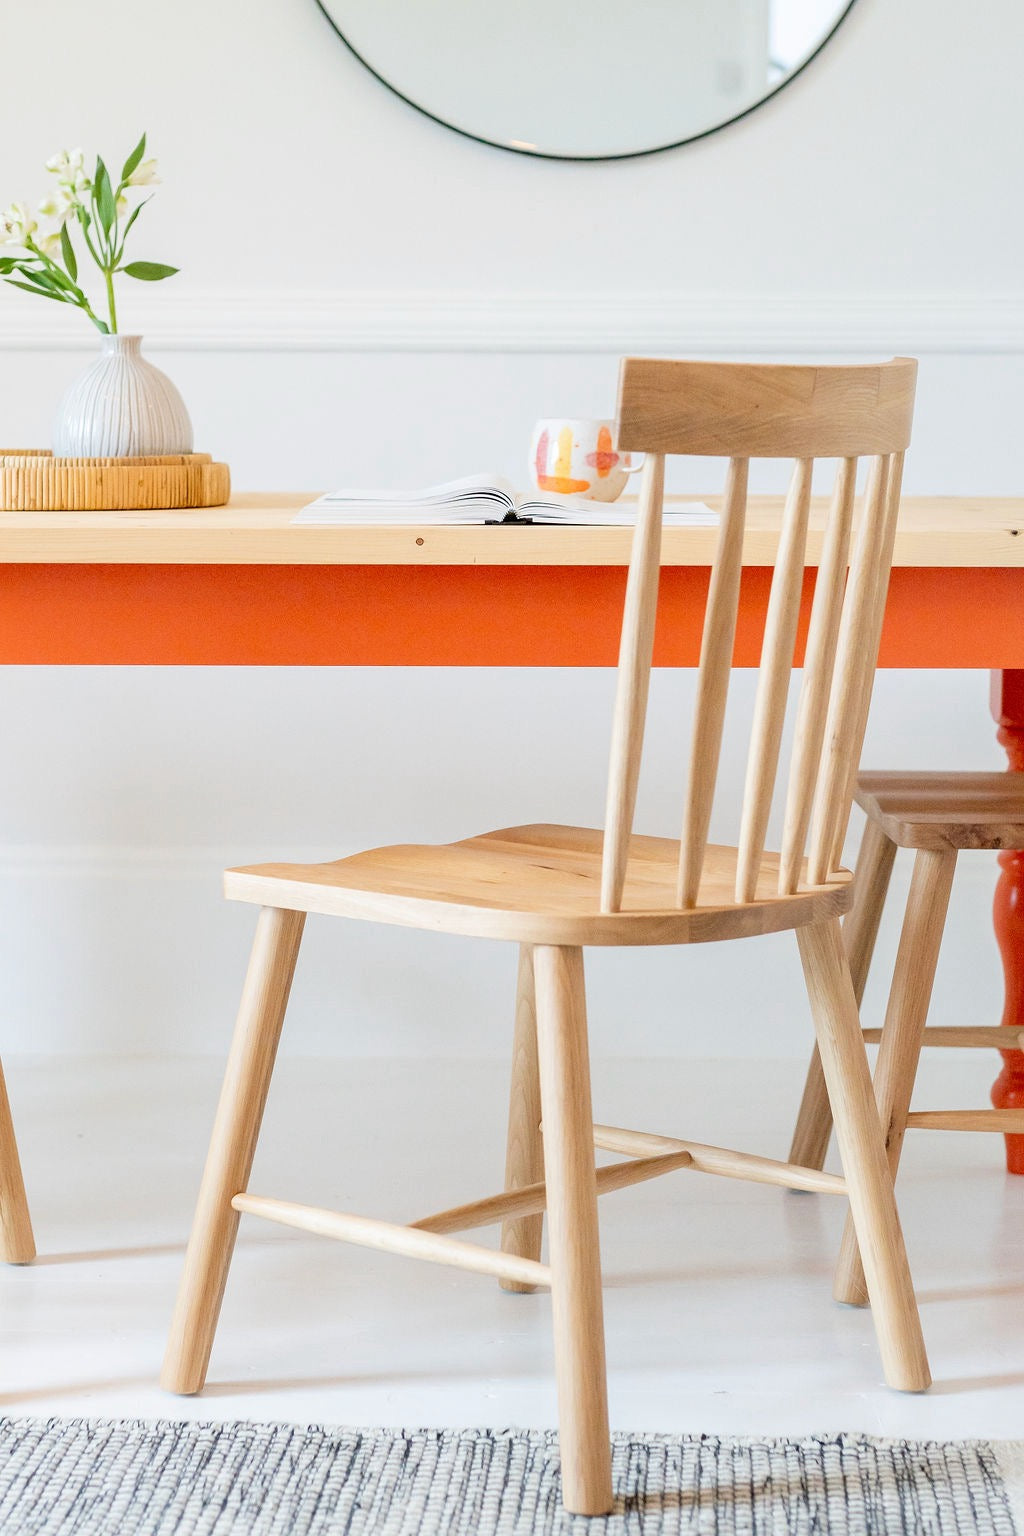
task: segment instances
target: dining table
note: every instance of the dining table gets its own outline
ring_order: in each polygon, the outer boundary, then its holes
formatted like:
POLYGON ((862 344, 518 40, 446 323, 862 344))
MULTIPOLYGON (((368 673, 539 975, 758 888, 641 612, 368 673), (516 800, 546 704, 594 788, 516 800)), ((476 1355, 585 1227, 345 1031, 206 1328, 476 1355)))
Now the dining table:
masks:
MULTIPOLYGON (((152 511, 0 512, 0 663, 13 665, 603 667, 616 664, 631 528, 506 523, 498 525, 372 526, 295 524, 295 512, 318 493, 236 493, 224 507, 152 511)), ((1024 497, 904 496, 878 660, 881 668, 983 668, 991 673, 991 706, 1009 768, 1024 772, 1024 497)), ((717 529, 698 521, 664 529, 655 666, 694 667, 699 659, 701 627, 717 529)), ((757 666, 784 498, 749 498, 734 665, 757 666)), ((1024 851, 1001 851, 993 908, 1005 979, 1004 1026, 1024 1030, 1024 851)), ((1024 1109, 1024 1052, 1007 1049, 992 1095, 997 1108, 1024 1109)), ((812 508, 797 660, 806 632, 827 503, 815 499, 812 508)), ((1006 1136, 1007 1168, 1024 1175, 1024 1135, 1006 1136)), ((957 723, 949 720, 949 757, 934 767, 956 768, 957 723)))

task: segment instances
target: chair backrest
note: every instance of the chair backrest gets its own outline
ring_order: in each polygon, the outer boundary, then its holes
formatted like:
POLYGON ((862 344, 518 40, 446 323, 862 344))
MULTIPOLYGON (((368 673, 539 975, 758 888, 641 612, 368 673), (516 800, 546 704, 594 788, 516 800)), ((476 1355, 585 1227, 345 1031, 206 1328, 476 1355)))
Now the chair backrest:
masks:
POLYGON ((639 774, 653 644, 660 561, 665 455, 725 456, 729 465, 704 621, 681 839, 677 898, 681 908, 697 905, 717 776, 740 590, 750 458, 794 458, 767 610, 738 835, 736 903, 754 900, 776 784, 802 592, 814 460, 838 459, 813 600, 786 793, 778 893, 826 883, 841 858, 870 700, 895 536, 904 455, 910 436, 918 364, 902 357, 877 366, 784 366, 628 358, 622 362, 617 423, 619 449, 646 453, 626 592, 608 786, 602 876, 601 910, 617 911, 621 903, 639 774), (858 460, 870 460, 860 514, 855 517, 858 460))

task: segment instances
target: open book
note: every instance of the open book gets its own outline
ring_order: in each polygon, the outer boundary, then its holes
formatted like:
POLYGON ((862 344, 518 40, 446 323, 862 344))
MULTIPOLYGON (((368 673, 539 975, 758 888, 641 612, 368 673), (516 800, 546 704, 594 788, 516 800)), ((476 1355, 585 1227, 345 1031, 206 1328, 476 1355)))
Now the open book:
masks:
MULTIPOLYGON (((636 504, 623 505, 570 496, 546 497, 541 493, 518 493, 501 476, 470 476, 415 492, 344 490, 326 494, 300 510, 292 519, 292 523, 315 525, 382 525, 411 526, 498 523, 532 523, 603 526, 628 526, 636 521, 636 504)), ((665 526, 715 524, 719 517, 706 506, 696 501, 664 508, 665 526)))

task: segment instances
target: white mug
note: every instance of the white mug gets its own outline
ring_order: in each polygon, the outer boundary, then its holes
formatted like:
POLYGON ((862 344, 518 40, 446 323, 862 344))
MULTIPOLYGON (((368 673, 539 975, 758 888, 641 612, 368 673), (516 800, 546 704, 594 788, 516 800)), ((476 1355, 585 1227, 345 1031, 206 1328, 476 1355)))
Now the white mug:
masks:
POLYGON ((533 484, 540 493, 559 495, 578 495, 601 501, 614 501, 623 491, 631 474, 641 467, 641 462, 633 462, 633 455, 619 453, 613 446, 613 424, 610 420, 546 418, 537 422, 532 435, 530 451, 530 471, 533 484))

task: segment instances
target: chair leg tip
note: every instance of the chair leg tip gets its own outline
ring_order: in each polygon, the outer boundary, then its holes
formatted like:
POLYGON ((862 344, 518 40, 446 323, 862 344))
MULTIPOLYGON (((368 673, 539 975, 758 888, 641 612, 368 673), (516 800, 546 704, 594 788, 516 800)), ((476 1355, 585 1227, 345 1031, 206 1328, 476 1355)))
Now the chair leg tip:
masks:
POLYGON ((865 1288, 843 1287, 836 1286, 833 1291, 833 1299, 837 1304, 863 1309, 869 1306, 869 1298, 865 1288))
POLYGON ((894 1390, 908 1394, 920 1394, 925 1392, 932 1386, 932 1378, 928 1368, 924 1366, 922 1370, 908 1374, 901 1374, 898 1380, 890 1380, 886 1383, 894 1390))
POLYGON ((205 1384, 205 1375, 199 1379, 171 1365, 165 1365, 160 1376, 160 1385, 163 1390, 177 1396, 193 1396, 201 1392, 205 1384))
POLYGON ((567 1495, 563 1495, 563 1503, 567 1513, 576 1516, 593 1517, 608 1516, 614 1512, 614 1498, 610 1488, 606 1494, 587 1498, 582 1496, 574 1498, 567 1495))

